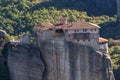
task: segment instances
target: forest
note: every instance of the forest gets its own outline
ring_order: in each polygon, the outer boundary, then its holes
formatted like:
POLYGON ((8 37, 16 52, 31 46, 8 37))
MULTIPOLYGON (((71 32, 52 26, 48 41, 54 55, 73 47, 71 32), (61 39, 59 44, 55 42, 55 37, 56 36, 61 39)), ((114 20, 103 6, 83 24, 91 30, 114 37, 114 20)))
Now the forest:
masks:
MULTIPOLYGON (((0 0, 0 29, 5 30, 10 36, 15 37, 19 37, 26 33, 31 35, 32 37, 33 31, 33 27, 40 23, 45 22, 49 22, 54 23, 52 24, 58 23, 61 18, 65 17, 67 18, 69 22, 78 21, 82 21, 91 22, 97 24, 101 26, 100 35, 105 38, 109 39, 109 51, 113 62, 113 66, 116 79, 117 80, 119 80, 120 78, 119 76, 120 72, 120 47, 119 40, 113 40, 115 39, 119 39, 120 31, 120 23, 117 22, 117 18, 116 14, 113 9, 113 12, 105 12, 101 10, 98 10, 94 5, 92 6, 86 2, 84 1, 74 0, 68 1, 70 0, 0 0), (75 5, 72 4, 74 3, 75 5)), ((0 80, 9 80, 9 77, 4 77, 7 72, 6 73, 7 68, 3 66, 6 66, 4 65, 0 65, 0 80), (1 74, 2 72, 2 76, 1 74)))

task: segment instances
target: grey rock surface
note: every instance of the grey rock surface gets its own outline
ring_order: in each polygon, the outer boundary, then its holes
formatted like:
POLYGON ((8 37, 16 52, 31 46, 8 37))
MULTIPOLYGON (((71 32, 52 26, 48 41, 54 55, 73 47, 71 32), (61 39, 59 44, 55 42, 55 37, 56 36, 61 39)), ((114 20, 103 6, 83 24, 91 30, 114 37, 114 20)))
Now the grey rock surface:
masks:
POLYGON ((64 39, 60 38, 55 38, 57 39, 50 40, 46 40, 42 42, 41 43, 41 49, 42 55, 44 59, 46 64, 46 68, 45 73, 44 80, 114 80, 114 77, 111 66, 111 59, 107 57, 104 56, 104 54, 98 51, 94 51, 91 47, 83 45, 78 44, 73 42, 65 41, 64 39))
POLYGON ((27 45, 15 45, 10 46, 8 50, 8 54, 7 61, 11 80, 115 80, 114 77, 111 65, 111 60, 108 54, 99 52, 100 51, 96 51, 92 48, 88 46, 83 45, 76 43, 64 40, 62 37, 56 37, 56 38, 48 40, 40 41, 40 44, 41 54, 39 50, 34 47, 27 45))
POLYGON ((11 80, 43 80, 43 79, 44 67, 45 69, 43 61, 41 57, 39 49, 36 48, 29 45, 23 45, 17 44, 19 45, 11 45, 8 50, 8 54, 7 61, 10 74, 10 76, 11 80))
POLYGON ((23 44, 30 44, 30 36, 28 34, 24 34, 20 39, 20 43, 23 44))

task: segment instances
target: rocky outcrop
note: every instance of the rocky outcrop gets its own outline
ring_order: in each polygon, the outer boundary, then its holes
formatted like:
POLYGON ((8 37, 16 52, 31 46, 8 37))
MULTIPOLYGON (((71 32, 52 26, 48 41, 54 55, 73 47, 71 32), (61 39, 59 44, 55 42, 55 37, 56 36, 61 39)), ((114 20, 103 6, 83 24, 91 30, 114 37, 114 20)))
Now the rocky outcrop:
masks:
POLYGON ((0 29, 0 63, 4 62, 3 59, 2 55, 2 51, 4 47, 4 46, 9 40, 8 36, 9 38, 9 36, 5 31, 0 29))
POLYGON ((7 53, 7 63, 10 74, 10 76, 11 80, 114 80, 114 76, 112 70, 111 64, 111 60, 108 54, 102 53, 98 51, 96 51, 92 48, 88 46, 79 44, 74 42, 64 40, 62 37, 56 37, 56 38, 48 40, 40 41, 40 47, 41 53, 38 48, 28 45, 23 44, 13 45, 9 45, 7 53), (42 54, 42 58, 41 56, 42 54))
POLYGON ((8 54, 7 57, 7 63, 10 74, 10 76, 11 80, 43 80, 44 67, 44 64, 41 56, 40 53, 39 49, 38 49, 35 47, 29 45, 25 45, 21 44, 23 45, 17 44, 19 45, 9 45, 9 47, 7 53, 8 54))
POLYGON ((44 80, 114 80, 114 76, 112 70, 111 64, 111 60, 108 55, 109 54, 104 54, 98 51, 94 51, 94 49, 88 46, 78 44, 73 42, 65 41, 65 40, 61 38, 57 38, 52 40, 47 40, 43 41, 40 43, 42 47, 41 48, 42 55, 44 59, 46 64, 46 68, 45 73, 44 80))
POLYGON ((0 53, 2 49, 3 48, 6 41, 5 42, 6 35, 8 35, 5 31, 0 29, 0 53))

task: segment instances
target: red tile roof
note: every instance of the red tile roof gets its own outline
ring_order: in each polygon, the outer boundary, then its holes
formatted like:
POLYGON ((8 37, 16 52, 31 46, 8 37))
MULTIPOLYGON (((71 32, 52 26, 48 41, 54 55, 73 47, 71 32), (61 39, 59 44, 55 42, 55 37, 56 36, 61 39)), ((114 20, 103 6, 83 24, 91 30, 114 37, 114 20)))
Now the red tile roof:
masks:
POLYGON ((92 23, 86 22, 74 22, 67 24, 57 24, 53 25, 53 24, 46 22, 48 23, 44 23, 40 24, 37 26, 35 27, 40 27, 36 29, 44 30, 48 30, 49 28, 62 29, 69 29, 67 30, 72 29, 96 29, 101 28, 97 25, 92 23))
POLYGON ((65 27, 64 29, 97 29, 101 27, 97 25, 92 23, 86 22, 72 22, 70 26, 65 27))
POLYGON ((99 43, 107 43, 109 41, 107 39, 99 37, 99 43))
POLYGON ((63 29, 70 24, 55 24, 53 27, 53 28, 58 29, 63 29))
POLYGON ((38 30, 48 30, 48 29, 53 27, 53 24, 46 22, 47 23, 42 23, 34 27, 34 31, 35 29, 38 30))
POLYGON ((51 23, 45 22, 47 23, 42 23, 41 25, 45 27, 49 27, 49 28, 53 26, 53 24, 51 23))

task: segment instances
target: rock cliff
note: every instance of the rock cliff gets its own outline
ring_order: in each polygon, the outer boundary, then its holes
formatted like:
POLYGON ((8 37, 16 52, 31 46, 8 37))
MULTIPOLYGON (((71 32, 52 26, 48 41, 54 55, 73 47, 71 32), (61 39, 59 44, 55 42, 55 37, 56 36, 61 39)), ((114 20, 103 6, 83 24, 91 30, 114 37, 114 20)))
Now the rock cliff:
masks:
POLYGON ((114 78, 111 66, 111 60, 108 54, 104 54, 98 51, 96 51, 92 48, 91 47, 68 41, 65 40, 61 37, 57 38, 53 38, 55 39, 41 41, 40 45, 43 47, 40 47, 41 53, 38 48, 32 47, 34 46, 20 44, 16 45, 9 45, 9 47, 7 53, 7 62, 11 80, 114 80, 114 78))
POLYGON ((38 49, 34 47, 33 46, 20 44, 16 45, 12 45, 10 44, 8 48, 7 55, 8 53, 7 58, 7 63, 10 74, 10 79, 13 80, 43 80, 44 67, 44 64, 41 56, 40 53, 39 49, 38 49))
POLYGON ((114 80, 114 76, 112 70, 111 64, 111 60, 108 54, 104 54, 98 51, 94 51, 94 49, 88 46, 82 45, 72 42, 66 41, 62 38, 54 38, 56 39, 42 41, 41 43, 40 43, 42 47, 41 48, 42 55, 45 61, 46 65, 45 76, 44 80, 110 80, 114 80))

